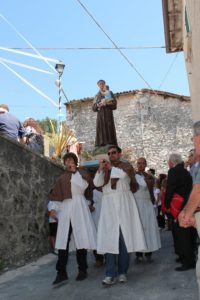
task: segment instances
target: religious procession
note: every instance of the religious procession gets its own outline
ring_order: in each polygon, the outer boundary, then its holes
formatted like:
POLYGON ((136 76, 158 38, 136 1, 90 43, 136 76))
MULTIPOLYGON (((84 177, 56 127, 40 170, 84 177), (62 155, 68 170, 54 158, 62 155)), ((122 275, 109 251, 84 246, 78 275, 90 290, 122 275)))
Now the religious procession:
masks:
MULTIPOLYGON (((190 195, 193 183, 196 179, 193 169, 198 173, 198 167, 196 151, 191 151, 186 165, 179 153, 171 153, 168 160, 169 169, 168 174, 161 174, 156 178, 154 169, 147 169, 147 161, 145 157, 138 157, 135 170, 132 164, 123 158, 123 151, 118 145, 113 114, 113 110, 117 109, 117 100, 106 84, 105 80, 98 80, 99 92, 95 95, 92 110, 97 113, 95 149, 103 148, 105 153, 93 171, 78 165, 78 158, 73 152, 69 152, 64 155, 63 160, 66 169, 64 173, 58 180, 49 195, 51 206, 49 213, 50 217, 57 221, 57 230, 54 247, 58 254, 56 266, 57 275, 52 283, 54 287, 68 280, 67 268, 69 251, 75 249, 78 271, 76 279, 78 281, 86 279, 88 275, 87 268, 87 251, 93 251, 96 262, 96 267, 105 267, 105 276, 102 280, 102 285, 106 287, 120 283, 126 283, 128 279, 128 274, 130 258, 130 254, 134 253, 136 263, 141 264, 145 262, 154 264, 153 253, 161 248, 160 230, 171 230, 173 239, 176 262, 181 264, 174 270, 180 272, 194 269, 196 265, 197 245, 198 240, 194 220, 187 217, 191 204, 190 195)), ((200 130, 200 125, 198 121, 193 130, 200 130)))
POLYGON ((1 78, 0 130, 0 300, 43 300, 48 298, 78 300, 114 300, 119 299, 132 300, 195 300, 200 298, 200 109, 199 101, 200 87, 200 38, 200 2, 184 0, 140 1, 60 1, 50 3, 45 1, 30 3, 24 0, 20 0, 20 5, 6 0, 2 4, 0 18, 3 31, 0 63, 3 71, 1 78), (61 80, 64 69, 68 71, 67 83, 61 80), (53 74, 57 78, 52 85, 53 74))

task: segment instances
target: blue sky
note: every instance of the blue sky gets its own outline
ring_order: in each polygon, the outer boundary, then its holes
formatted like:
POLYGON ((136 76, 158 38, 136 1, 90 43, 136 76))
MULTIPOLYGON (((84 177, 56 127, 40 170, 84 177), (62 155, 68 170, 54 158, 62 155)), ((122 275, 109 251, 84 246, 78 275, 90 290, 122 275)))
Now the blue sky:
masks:
MULTIPOLYGON (((158 89, 183 95, 189 95, 189 91, 183 53, 175 54, 167 54, 162 47, 165 46, 162 10, 162 0, 122 0, 80 0, 118 47, 136 47, 136 49, 126 49, 122 51, 145 80, 141 78, 120 54, 117 50, 57 50, 52 48, 95 48, 114 47, 110 41, 85 11, 77 0, 44 0, 40 1, 14 0, 12 1, 1 1, 0 8, 1 47, 12 48, 26 48, 30 46, 8 25, 4 18, 14 26, 19 33, 35 47, 51 48, 50 50, 38 50, 42 55, 63 61, 66 65, 62 80, 62 84, 69 100, 93 96, 98 91, 96 81, 101 78, 105 79, 113 92, 119 92, 150 87, 154 89, 158 89), (171 65, 171 69, 161 86, 161 84, 171 65), (159 47, 141 49, 137 47, 159 47)), ((8 104, 11 112, 17 116, 22 121, 27 117, 42 119, 46 117, 57 118, 58 114, 58 108, 33 90, 5 67, 0 64, 0 76, 1 80, 0 91, 0 102, 8 104)), ((58 102, 58 89, 55 84, 57 75, 44 61, 30 57, 6 51, 0 50, 0 58, 15 61, 53 72, 53 75, 45 74, 6 63, 10 67, 37 88, 56 102, 58 102)), ((34 54, 34 50, 20 50, 34 54)), ((56 64, 52 63, 53 69, 56 64)))

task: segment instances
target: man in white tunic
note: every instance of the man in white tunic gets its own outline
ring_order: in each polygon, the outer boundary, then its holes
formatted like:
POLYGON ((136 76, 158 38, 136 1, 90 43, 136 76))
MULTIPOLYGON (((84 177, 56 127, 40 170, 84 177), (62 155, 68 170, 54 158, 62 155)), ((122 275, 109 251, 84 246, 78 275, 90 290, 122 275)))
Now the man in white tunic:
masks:
POLYGON ((66 169, 65 173, 57 181, 50 195, 50 199, 56 201, 60 201, 60 205, 53 211, 51 211, 51 217, 57 212, 58 220, 58 227, 55 248, 58 249, 58 260, 56 266, 57 276, 53 283, 55 285, 68 279, 68 276, 66 271, 66 267, 68 259, 69 245, 72 233, 75 245, 79 272, 76 280, 84 280, 87 276, 87 249, 96 249, 96 231, 86 199, 92 200, 92 196, 93 184, 90 175, 85 170, 77 169, 78 157, 73 153, 66 153, 63 159, 66 169))
POLYGON ((102 206, 98 228, 97 241, 97 253, 105 253, 106 263, 106 276, 102 283, 105 285, 113 285, 116 281, 116 277, 119 276, 119 282, 126 282, 129 263, 129 252, 142 251, 146 249, 146 245, 143 231, 138 211, 133 194, 137 189, 137 183, 135 179, 134 168, 127 162, 123 162, 120 160, 121 156, 121 149, 117 146, 109 146, 108 151, 109 161, 103 160, 101 161, 97 172, 94 179, 94 185, 98 187, 102 186, 103 188, 102 206))
MULTIPOLYGON (((155 180, 153 176, 145 172, 147 164, 146 160, 143 156, 137 160, 137 165, 136 180, 139 186, 138 191, 134 194, 142 223, 146 241, 147 245, 147 249, 145 252, 145 257, 147 262, 152 262, 152 252, 157 250, 161 247, 160 236, 157 221, 153 204, 155 200, 153 190, 154 184, 154 180, 155 180)), ((143 252, 136 252, 136 262, 143 262, 143 252)))

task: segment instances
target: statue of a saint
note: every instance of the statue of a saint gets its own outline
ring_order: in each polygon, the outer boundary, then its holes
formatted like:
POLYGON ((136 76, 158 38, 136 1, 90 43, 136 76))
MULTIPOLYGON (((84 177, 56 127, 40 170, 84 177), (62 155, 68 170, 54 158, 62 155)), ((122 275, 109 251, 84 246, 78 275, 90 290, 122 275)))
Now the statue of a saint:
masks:
POLYGON ((100 80, 97 82, 98 88, 99 86, 99 91, 95 97, 94 100, 92 108, 94 112, 97 112, 96 129, 96 135, 95 146, 98 147, 108 145, 117 145, 117 140, 115 126, 114 121, 113 112, 117 107, 117 101, 113 93, 109 89, 109 88, 104 80, 100 80))

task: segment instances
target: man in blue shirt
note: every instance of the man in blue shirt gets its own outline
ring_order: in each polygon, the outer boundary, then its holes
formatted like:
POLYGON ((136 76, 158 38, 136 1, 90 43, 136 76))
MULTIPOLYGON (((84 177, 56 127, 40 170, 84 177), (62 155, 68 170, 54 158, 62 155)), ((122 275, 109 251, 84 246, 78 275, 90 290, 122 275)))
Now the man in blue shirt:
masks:
POLYGON ((23 142, 23 136, 25 132, 25 131, 21 123, 16 117, 9 113, 9 109, 7 105, 5 104, 0 104, 0 134, 4 135, 15 140, 23 142))

